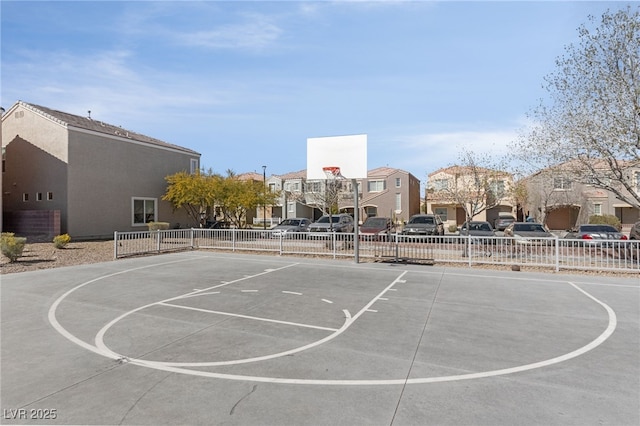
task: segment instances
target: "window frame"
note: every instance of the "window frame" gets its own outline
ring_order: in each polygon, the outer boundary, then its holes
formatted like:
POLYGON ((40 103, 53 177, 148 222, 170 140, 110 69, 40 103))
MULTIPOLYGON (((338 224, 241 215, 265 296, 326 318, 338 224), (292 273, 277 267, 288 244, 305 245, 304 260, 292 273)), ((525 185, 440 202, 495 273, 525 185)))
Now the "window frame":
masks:
POLYGON ((149 197, 131 197, 131 227, 139 227, 146 226, 150 222, 158 221, 158 203, 157 198, 149 197), (143 210, 144 222, 136 222, 136 213, 136 201, 143 201, 143 210), (150 220, 148 220, 148 211, 147 202, 153 202, 153 218, 150 220))

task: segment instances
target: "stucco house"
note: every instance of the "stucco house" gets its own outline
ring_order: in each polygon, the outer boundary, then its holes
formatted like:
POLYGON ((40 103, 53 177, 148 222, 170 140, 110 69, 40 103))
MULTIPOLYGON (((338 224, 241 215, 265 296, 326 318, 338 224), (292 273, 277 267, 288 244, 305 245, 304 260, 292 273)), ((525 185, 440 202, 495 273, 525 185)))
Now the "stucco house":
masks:
MULTIPOLYGON (((625 230, 630 228, 632 224, 640 219, 640 209, 620 200, 613 192, 580 181, 571 173, 572 167, 568 164, 560 164, 554 167, 542 170, 529 176, 524 179, 527 190, 527 199, 523 207, 525 213, 546 224, 548 228, 555 230, 567 230, 584 223, 588 223, 589 217, 593 215, 612 215, 617 217, 625 230)), ((629 164, 626 170, 630 188, 640 195, 640 166, 629 164)))
MULTIPOLYGON (((514 185, 513 176, 506 172, 478 167, 458 166, 457 165, 439 169, 429 174, 426 189, 426 212, 438 214, 445 223, 445 227, 453 225, 457 227, 463 224, 466 220, 466 213, 462 203, 472 203, 478 206, 477 210, 483 209, 471 218, 475 220, 488 221, 493 225, 500 213, 510 213, 516 216, 517 207, 512 192, 514 185)), ((470 211, 474 209, 467 207, 470 211)))
MULTIPOLYGON (((411 174, 403 170, 389 167, 381 167, 367 171, 367 179, 358 179, 358 200, 360 220, 364 221, 367 217, 376 216, 391 217, 399 223, 407 221, 410 216, 420 212, 420 181, 411 174)), ((266 211, 280 218, 304 217, 314 220, 318 219, 322 214, 323 197, 326 181, 322 180, 306 180, 306 170, 302 170, 268 178, 267 184, 271 190, 281 190, 281 197, 279 203, 266 211)), ((342 181, 342 188, 338 197, 338 209, 354 215, 354 193, 351 180, 342 181)))
POLYGON ((200 153, 88 117, 83 117, 24 102, 18 101, 2 116, 2 146, 3 150, 2 191, 3 230, 26 236, 68 233, 75 239, 109 238, 116 231, 147 230, 146 222, 155 221, 169 222, 173 226, 191 226, 187 215, 181 210, 174 211, 171 203, 161 200, 167 186, 165 177, 181 171, 196 172, 200 166, 200 153))

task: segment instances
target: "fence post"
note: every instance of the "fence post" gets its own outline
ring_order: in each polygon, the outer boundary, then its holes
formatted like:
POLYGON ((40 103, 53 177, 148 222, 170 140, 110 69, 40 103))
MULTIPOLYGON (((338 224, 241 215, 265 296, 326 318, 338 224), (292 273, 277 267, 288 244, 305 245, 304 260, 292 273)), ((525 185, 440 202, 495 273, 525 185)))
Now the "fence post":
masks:
POLYGON ((235 252, 236 238, 236 228, 233 228, 232 231, 232 252, 235 252))
POLYGON ((114 260, 118 258, 118 231, 114 231, 114 260))
POLYGON ((194 229, 192 228, 190 228, 190 244, 192 249, 193 249, 197 248, 195 246, 194 229))
POLYGON ((555 268, 556 272, 559 272, 560 266, 560 258, 559 253, 560 255, 559 248, 559 238, 556 234, 555 236, 555 241, 554 239, 555 249, 555 268))
MULTIPOLYGON (((279 237, 279 255, 282 256, 283 254, 283 240, 284 232, 280 232, 279 237)), ((294 234, 293 233, 292 238, 294 238, 297 236, 294 234)), ((297 244, 297 240, 293 239, 295 240, 297 244)))
POLYGON ((471 237, 470 232, 468 232, 467 239, 467 244, 468 250, 467 248, 468 258, 468 266, 471 267, 472 265, 472 257, 473 255, 472 250, 471 237))

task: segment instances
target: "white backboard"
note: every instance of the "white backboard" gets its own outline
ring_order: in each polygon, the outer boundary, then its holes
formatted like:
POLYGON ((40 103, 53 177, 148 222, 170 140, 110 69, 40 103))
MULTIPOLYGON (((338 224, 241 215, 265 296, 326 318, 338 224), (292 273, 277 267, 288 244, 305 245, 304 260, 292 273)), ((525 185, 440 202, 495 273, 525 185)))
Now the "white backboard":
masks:
POLYGON ((367 134, 354 135, 310 138, 307 139, 307 179, 326 179, 326 175, 323 171, 323 167, 332 166, 340 167, 341 175, 349 179, 362 179, 367 177, 367 134))

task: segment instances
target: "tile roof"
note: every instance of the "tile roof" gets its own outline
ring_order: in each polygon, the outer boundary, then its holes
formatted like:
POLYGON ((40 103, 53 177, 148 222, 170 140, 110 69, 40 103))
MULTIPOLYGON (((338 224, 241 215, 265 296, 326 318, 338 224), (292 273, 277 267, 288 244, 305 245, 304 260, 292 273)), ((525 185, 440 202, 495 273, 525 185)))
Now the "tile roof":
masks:
POLYGON ((83 117, 34 104, 18 101, 16 105, 18 105, 42 115, 65 126, 78 128, 112 136, 120 137, 160 147, 169 148, 196 155, 200 155, 200 153, 187 148, 165 142, 151 137, 100 121, 91 119, 90 117, 83 117))

